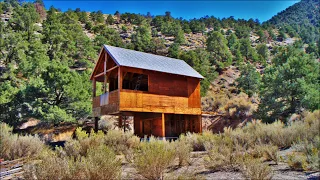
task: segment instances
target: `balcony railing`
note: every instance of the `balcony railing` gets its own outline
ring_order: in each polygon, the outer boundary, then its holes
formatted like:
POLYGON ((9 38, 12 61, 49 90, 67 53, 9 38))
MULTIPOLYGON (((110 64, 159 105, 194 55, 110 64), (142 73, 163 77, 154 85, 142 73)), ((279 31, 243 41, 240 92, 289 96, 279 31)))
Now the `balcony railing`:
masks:
POLYGON ((117 102, 118 102, 118 90, 113 90, 115 91, 107 92, 105 93, 100 95, 100 96, 93 97, 93 108, 104 106, 110 104, 117 102))

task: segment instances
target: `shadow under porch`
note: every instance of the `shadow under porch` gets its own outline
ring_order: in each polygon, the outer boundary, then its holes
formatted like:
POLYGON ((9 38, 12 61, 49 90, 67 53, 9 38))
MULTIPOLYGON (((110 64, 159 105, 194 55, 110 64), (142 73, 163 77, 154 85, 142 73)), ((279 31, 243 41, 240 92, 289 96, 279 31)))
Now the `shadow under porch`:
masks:
POLYGON ((183 134, 188 133, 186 132, 201 133, 202 131, 201 116, 199 115, 172 114, 163 113, 134 113, 134 134, 142 138, 146 136, 149 137, 152 135, 157 137, 176 138, 183 134))

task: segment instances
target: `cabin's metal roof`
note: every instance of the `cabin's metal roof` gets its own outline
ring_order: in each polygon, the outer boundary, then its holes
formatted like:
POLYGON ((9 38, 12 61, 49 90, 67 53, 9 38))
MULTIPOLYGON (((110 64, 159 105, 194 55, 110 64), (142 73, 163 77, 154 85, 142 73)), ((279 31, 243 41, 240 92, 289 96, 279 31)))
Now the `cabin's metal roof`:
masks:
POLYGON ((182 60, 166 57, 147 53, 131 50, 112 46, 104 45, 104 49, 109 53, 119 66, 124 66, 137 68, 156 71, 174 74, 181 75, 203 79, 204 77, 196 71, 184 61, 182 60))

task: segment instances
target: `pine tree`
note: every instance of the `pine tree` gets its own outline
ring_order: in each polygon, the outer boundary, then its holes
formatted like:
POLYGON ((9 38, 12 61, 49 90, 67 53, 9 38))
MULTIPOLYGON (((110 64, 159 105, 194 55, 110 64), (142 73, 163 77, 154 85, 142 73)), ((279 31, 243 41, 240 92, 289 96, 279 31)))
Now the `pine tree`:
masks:
POLYGON ((261 99, 261 103, 259 104, 258 115, 259 118, 266 122, 272 122, 278 119, 285 121, 292 113, 301 113, 302 109, 314 110, 319 108, 320 104, 319 93, 320 87, 319 78, 320 80, 319 64, 313 56, 306 54, 302 51, 293 47, 286 48, 282 48, 273 61, 274 64, 266 69, 262 80, 262 84, 260 93, 261 99))
POLYGON ((114 24, 114 20, 112 16, 113 15, 108 15, 107 20, 106 19, 107 24, 111 25, 114 24))
POLYGON ((258 93, 260 85, 261 80, 260 73, 256 71, 255 67, 253 66, 249 63, 248 63, 240 67, 240 69, 241 73, 239 78, 235 81, 238 83, 237 86, 239 89, 249 95, 250 98, 254 93, 258 93))
POLYGON ((223 35, 220 32, 214 31, 208 35, 207 44, 207 51, 209 51, 211 55, 211 63, 216 65, 219 67, 218 68, 222 69, 232 64, 232 56, 227 45, 227 41, 223 35))

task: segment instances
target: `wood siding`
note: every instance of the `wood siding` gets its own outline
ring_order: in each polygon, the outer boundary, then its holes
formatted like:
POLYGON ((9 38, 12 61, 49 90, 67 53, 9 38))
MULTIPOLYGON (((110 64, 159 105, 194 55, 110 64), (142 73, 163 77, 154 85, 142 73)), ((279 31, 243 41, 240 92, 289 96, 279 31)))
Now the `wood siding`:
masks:
POLYGON ((128 72, 143 74, 148 75, 148 92, 139 91, 122 89, 120 91, 120 111, 148 112, 168 113, 181 114, 201 114, 200 91, 200 79, 176 75, 158 72, 133 68, 125 67, 121 67, 121 76, 128 72))
POLYGON ((132 90, 120 90, 120 111, 148 112, 168 113, 181 114, 201 114, 201 107, 189 107, 189 97, 181 97, 161 95, 151 94, 144 92, 140 92, 132 90))

